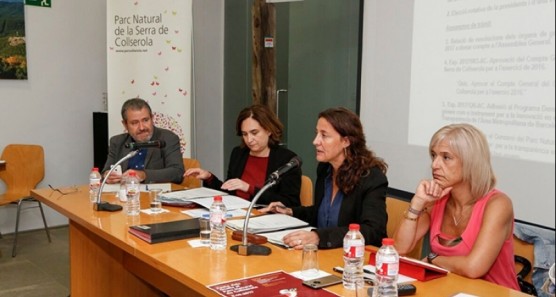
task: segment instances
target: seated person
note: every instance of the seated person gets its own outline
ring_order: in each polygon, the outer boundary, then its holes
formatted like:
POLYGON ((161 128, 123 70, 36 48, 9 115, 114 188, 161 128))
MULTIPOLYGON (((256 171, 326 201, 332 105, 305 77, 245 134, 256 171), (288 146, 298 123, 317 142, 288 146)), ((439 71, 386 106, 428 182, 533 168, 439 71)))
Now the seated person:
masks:
POLYGON ((420 182, 395 236, 395 245, 400 255, 411 251, 416 243, 429 231, 431 252, 427 258, 428 262, 446 269, 454 273, 470 278, 479 278, 520 291, 516 276, 513 249, 513 230, 514 216, 512 202, 508 196, 495 188, 496 179, 491 165, 489 147, 485 135, 470 124, 452 124, 442 128, 433 135, 429 145, 429 150, 431 159, 432 179, 420 182))
POLYGON ((319 113, 316 129, 316 136, 313 142, 316 149, 316 158, 319 163, 317 169, 317 179, 315 185, 315 202, 313 206, 302 207, 284 208, 280 202, 271 203, 267 208, 261 209, 262 212, 274 212, 288 214, 305 221, 317 228, 310 231, 292 231, 283 238, 284 243, 296 249, 302 249, 305 244, 316 244, 321 248, 333 248, 342 247, 343 239, 349 228, 349 224, 356 223, 360 225, 360 230, 365 239, 365 245, 371 245, 380 246, 382 239, 386 237, 387 216, 385 199, 388 183, 385 173, 388 165, 367 148, 365 137, 359 117, 350 110, 343 108, 331 108, 319 113))
POLYGON ((142 99, 136 98, 125 101, 121 109, 122 123, 127 133, 121 134, 111 137, 109 144, 109 151, 106 163, 102 171, 107 183, 120 183, 122 176, 114 171, 110 176, 106 176, 111 166, 132 151, 131 148, 125 148, 129 143, 136 142, 138 143, 157 140, 164 141, 166 145, 162 148, 143 148, 133 157, 121 163, 123 176, 127 176, 130 171, 135 171, 137 176, 142 183, 160 183, 168 182, 180 184, 182 180, 184 171, 182 154, 181 154, 179 138, 176 134, 168 130, 155 127, 153 123, 153 115, 150 107, 148 103, 142 99))
MULTIPOLYGON (((242 110, 238 116, 236 123, 236 134, 242 137, 242 144, 234 148, 231 154, 226 181, 222 182, 209 171, 199 168, 188 168, 183 177, 193 176, 203 181, 203 186, 214 189, 227 191, 231 194, 251 201, 265 183, 270 174, 290 161, 297 154, 279 145, 282 134, 283 126, 273 112, 267 107, 263 105, 253 105, 242 110)), ((283 176, 277 184, 269 188, 262 194, 257 203, 267 204, 273 201, 279 201, 288 206, 300 206, 301 169, 297 168, 283 176)))

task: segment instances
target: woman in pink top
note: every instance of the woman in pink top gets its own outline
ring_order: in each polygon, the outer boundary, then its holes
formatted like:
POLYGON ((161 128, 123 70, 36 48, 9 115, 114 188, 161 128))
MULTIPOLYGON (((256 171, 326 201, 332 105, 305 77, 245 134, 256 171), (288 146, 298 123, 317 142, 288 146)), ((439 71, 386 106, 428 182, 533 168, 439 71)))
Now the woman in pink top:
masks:
POLYGON ((483 133, 470 124, 452 124, 442 128, 433 135, 429 145, 431 159, 432 179, 420 182, 395 236, 396 248, 400 254, 408 253, 429 230, 431 251, 426 261, 457 274, 471 278, 480 278, 519 291, 514 265, 513 240, 512 236, 514 219, 512 202, 508 196, 494 188, 496 180, 491 164, 488 143, 483 133))

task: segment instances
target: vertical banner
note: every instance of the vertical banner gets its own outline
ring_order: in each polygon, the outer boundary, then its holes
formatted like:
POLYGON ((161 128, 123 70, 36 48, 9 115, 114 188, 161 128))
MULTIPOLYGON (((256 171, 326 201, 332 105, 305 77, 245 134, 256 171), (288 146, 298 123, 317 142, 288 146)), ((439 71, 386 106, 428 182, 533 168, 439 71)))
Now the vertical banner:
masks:
POLYGON ((146 0, 126 1, 108 0, 107 5, 107 69, 109 137, 124 132, 124 128, 121 122, 121 106, 125 100, 138 97, 148 101, 153 111, 155 126, 171 130, 179 136, 182 152, 186 157, 191 155, 185 148, 191 137, 191 89, 192 41, 192 0, 146 0))

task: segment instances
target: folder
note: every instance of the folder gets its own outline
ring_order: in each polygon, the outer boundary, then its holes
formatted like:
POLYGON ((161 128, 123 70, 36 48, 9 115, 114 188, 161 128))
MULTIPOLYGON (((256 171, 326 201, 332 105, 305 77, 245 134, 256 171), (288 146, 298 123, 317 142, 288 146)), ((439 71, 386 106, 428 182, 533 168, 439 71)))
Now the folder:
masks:
MULTIPOLYGON (((426 281, 437 278, 447 275, 449 271, 443 268, 418 260, 402 256, 400 256, 399 273, 416 279, 420 281, 426 281)), ((375 265, 376 251, 371 251, 369 258, 369 265, 375 265)))
MULTIPOLYGON (((276 213, 274 214, 268 214, 255 217, 251 218, 248 223, 248 232, 256 234, 259 233, 268 232, 298 228, 308 226, 308 223, 289 215, 276 213)), ((233 220, 227 220, 227 227, 233 230, 243 230, 244 224, 244 219, 237 219, 233 220)))
POLYGON ((129 227, 128 232, 149 243, 156 243, 189 238, 194 237, 198 237, 200 232, 199 219, 187 219, 185 220, 157 223, 150 224, 136 225, 129 227))

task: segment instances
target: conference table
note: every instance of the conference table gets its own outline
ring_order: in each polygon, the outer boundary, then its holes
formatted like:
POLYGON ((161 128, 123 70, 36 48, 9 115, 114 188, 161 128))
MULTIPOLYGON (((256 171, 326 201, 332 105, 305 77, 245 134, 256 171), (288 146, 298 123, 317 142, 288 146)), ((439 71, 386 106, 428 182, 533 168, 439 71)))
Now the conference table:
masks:
MULTIPOLYGON (((88 186, 79 186, 77 192, 64 195, 49 188, 33 189, 31 195, 68 218, 69 223, 70 277, 71 297, 90 296, 219 296, 209 285, 250 277, 275 271, 294 272, 300 269, 302 251, 286 249, 267 243, 273 252, 268 256, 242 256, 228 249, 224 251, 213 251, 206 247, 192 247, 186 239, 153 244, 149 244, 128 232, 128 226, 186 219, 190 217, 180 212, 183 208, 163 206, 170 212, 151 215, 142 212, 139 216, 127 216, 123 211, 111 212, 94 211, 88 197, 88 186)), ((473 280, 450 273, 446 276, 424 282, 417 281, 413 283, 417 288, 416 296, 454 296, 460 293, 482 296, 513 297, 528 295, 481 280, 473 280)), ((342 249, 318 250, 319 269, 329 273, 339 275, 332 271, 333 267, 343 265, 342 249)), ((356 295, 355 291, 344 289, 340 283, 326 289, 342 296, 367 296, 365 287, 356 295)), ((119 203, 114 193, 103 193, 102 200, 114 203, 119 203)), ((141 209, 149 208, 147 193, 141 193, 141 209)), ((228 230, 228 247, 240 243, 231 239, 231 231, 228 230)))

